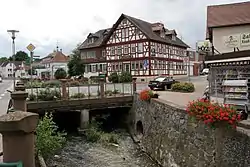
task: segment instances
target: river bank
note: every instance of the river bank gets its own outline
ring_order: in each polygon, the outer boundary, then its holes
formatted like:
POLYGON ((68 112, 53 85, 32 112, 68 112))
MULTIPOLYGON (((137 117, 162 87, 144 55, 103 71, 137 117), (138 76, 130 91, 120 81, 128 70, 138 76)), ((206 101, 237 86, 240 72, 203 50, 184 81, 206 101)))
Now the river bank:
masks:
POLYGON ((100 143, 93 143, 87 142, 86 138, 82 136, 71 136, 65 146, 58 155, 48 160, 47 161, 47 166, 50 167, 158 167, 158 165, 153 161, 144 153, 138 149, 137 145, 134 143, 129 134, 124 133, 119 135, 119 145, 113 144, 108 144, 108 145, 100 143))

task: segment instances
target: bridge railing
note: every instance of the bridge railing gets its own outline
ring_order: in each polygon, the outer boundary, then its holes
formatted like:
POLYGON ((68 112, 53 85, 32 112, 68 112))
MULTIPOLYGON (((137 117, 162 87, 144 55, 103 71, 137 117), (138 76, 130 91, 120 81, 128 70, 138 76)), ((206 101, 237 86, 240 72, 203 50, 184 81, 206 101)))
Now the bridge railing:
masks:
POLYGON ((26 92, 28 92, 28 100, 33 101, 47 101, 58 100, 65 99, 63 100, 76 99, 84 99, 101 98, 116 97, 127 96, 131 96, 136 88, 136 83, 134 78, 133 82, 129 83, 105 83, 104 80, 100 80, 100 82, 91 84, 72 85, 69 80, 61 80, 61 82, 59 85, 52 87, 42 87, 44 88, 38 87, 26 88, 26 92))

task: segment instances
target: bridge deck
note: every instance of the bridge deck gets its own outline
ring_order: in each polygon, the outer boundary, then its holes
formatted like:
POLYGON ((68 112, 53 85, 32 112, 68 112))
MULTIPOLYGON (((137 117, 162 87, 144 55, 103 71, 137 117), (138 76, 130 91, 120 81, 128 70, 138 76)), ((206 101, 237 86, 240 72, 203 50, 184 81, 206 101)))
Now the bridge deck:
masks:
POLYGON ((27 111, 30 112, 38 112, 46 110, 72 110, 91 109, 98 109, 114 107, 128 107, 132 106, 133 100, 133 96, 129 95, 127 96, 119 96, 113 97, 115 96, 107 97, 102 99, 98 98, 92 98, 72 99, 67 100, 47 101, 27 101, 27 111))

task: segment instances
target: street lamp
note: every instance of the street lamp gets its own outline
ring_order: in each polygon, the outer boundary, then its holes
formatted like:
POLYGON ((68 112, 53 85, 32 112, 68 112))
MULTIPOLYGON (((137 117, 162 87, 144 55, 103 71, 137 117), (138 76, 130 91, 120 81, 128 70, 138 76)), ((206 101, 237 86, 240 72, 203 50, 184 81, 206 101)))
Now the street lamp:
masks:
POLYGON ((12 91, 15 91, 15 74, 14 70, 15 60, 15 45, 16 33, 20 32, 17 30, 7 30, 7 32, 11 34, 12 42, 12 57, 13 61, 12 65, 13 63, 12 68, 13 82, 14 85, 13 86, 14 90, 12 91))

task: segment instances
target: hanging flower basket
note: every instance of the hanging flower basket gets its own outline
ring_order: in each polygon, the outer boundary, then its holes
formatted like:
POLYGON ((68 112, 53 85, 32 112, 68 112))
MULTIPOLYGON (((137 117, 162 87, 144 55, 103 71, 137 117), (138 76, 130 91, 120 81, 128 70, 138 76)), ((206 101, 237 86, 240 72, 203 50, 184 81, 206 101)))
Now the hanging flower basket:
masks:
POLYGON ((140 92, 140 100, 145 101, 150 101, 151 98, 158 98, 159 96, 159 95, 155 93, 154 94, 152 90, 146 89, 140 92))
POLYGON ((201 121, 210 126, 213 128, 216 128, 220 126, 224 126, 226 125, 227 127, 236 128, 236 124, 241 120, 240 113, 239 115, 233 105, 221 105, 217 103, 212 103, 208 101, 203 99, 200 99, 195 101, 189 102, 188 106, 186 110, 189 116, 190 116, 198 121, 201 121))

